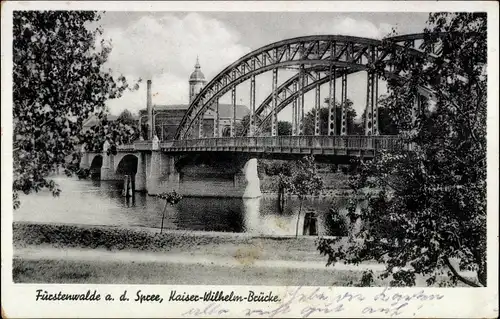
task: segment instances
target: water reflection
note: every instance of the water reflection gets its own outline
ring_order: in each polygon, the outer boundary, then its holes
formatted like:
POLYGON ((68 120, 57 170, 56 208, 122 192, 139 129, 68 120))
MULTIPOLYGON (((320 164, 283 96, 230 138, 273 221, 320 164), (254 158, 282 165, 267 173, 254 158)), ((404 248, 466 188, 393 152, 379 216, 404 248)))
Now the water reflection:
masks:
MULTIPOLYGON (((21 208, 14 212, 14 220, 22 221, 67 223, 103 225, 134 226, 160 228, 164 200, 141 193, 136 193, 131 197, 122 196, 122 182, 95 181, 64 178, 58 178, 57 181, 63 191, 60 197, 54 199, 48 191, 21 197, 21 208)), ((295 199, 288 199, 283 211, 279 211, 276 198, 263 197, 257 198, 194 198, 186 197, 175 206, 167 206, 164 228, 200 231, 245 232, 260 235, 295 235, 299 208, 299 201, 295 199)), ((336 198, 334 199, 316 199, 304 201, 298 227, 300 235, 304 231, 304 217, 309 213, 314 212, 316 231, 319 235, 339 235, 339 218, 345 220, 345 207, 347 200, 336 198), (340 209, 340 217, 331 212, 332 205, 340 209)))
POLYGON ((247 198, 243 199, 244 211, 245 212, 244 217, 244 223, 245 231, 252 233, 261 233, 260 225, 261 227, 260 216, 260 204, 261 198, 247 198))

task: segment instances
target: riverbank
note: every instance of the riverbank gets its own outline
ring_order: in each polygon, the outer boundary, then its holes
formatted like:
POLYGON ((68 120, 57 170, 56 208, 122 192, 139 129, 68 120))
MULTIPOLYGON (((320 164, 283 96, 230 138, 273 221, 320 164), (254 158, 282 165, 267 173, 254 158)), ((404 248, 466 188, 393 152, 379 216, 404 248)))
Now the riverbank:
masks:
MULTIPOLYGON (((262 236, 258 237, 245 234, 214 232, 190 232, 170 230, 160 234, 158 229, 144 228, 50 224, 39 224, 16 221, 13 225, 14 252, 13 265, 13 278, 15 282, 32 283, 84 283, 117 284, 199 284, 264 285, 325 285, 348 286, 360 280, 364 267, 354 268, 340 264, 335 267, 326 267, 326 257, 320 255, 316 249, 316 237, 298 237, 290 236, 274 237, 262 236)), ((381 270, 380 265, 369 264, 365 267, 381 270)))
MULTIPOLYGON (((13 280, 17 283, 60 283, 126 284, 251 285, 270 285, 353 286, 359 283, 364 271, 371 270, 375 275, 373 286, 388 286, 391 278, 381 280, 375 277, 386 267, 381 264, 367 262, 356 266, 339 263, 326 268, 326 257, 320 255, 316 248, 317 237, 311 236, 255 236, 243 233, 205 232, 195 232, 168 230, 161 234, 158 229, 145 228, 14 222, 13 227, 13 280)), ((425 278, 417 275, 416 286, 426 286, 425 278)))

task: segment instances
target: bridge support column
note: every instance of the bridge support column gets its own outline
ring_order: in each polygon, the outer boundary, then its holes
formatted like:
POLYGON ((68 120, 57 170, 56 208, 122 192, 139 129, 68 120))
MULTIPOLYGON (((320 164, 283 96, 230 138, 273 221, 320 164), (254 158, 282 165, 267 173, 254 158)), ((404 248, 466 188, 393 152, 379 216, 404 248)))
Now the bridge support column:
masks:
MULTIPOLYGON (((255 120, 255 75, 252 75, 250 81, 250 118, 249 125, 248 136, 254 136, 255 132, 256 121, 255 120)), ((253 70, 255 70, 255 59, 252 59, 251 64, 252 71, 253 70)))
POLYGON ((200 116, 198 119, 198 133, 197 131, 198 138, 203 138, 203 116, 200 116))
POLYGON ((272 117, 271 130, 271 134, 272 136, 276 136, 278 135, 277 128, 277 98, 277 87, 278 73, 278 69, 274 68, 272 72, 272 77, 273 75, 272 82, 272 117))
MULTIPOLYGON (((297 120, 298 118, 297 113, 298 115, 297 106, 297 98, 294 98, 292 102, 292 135, 295 136, 298 134, 298 129, 297 120)), ((296 92, 297 92, 297 82, 294 82, 293 85, 293 91, 296 92)))
POLYGON ((347 135, 347 82, 347 70, 344 69, 342 75, 341 97, 341 128, 340 135, 347 135))
POLYGON ((148 133, 148 140, 152 140, 154 135, 153 118, 152 96, 151 87, 151 80, 147 80, 147 113, 148 133))
POLYGON ((220 99, 216 98, 215 105, 215 114, 216 112, 214 119, 214 133, 213 137, 217 138, 220 137, 220 125, 219 106, 219 100, 220 99))
POLYGON ((179 187, 179 174, 175 168, 175 157, 167 155, 159 151, 152 151, 149 157, 149 171, 147 174, 146 186, 148 194, 152 195, 156 195, 174 190, 178 191, 179 187))
POLYGON ((375 91, 375 74, 372 72, 367 72, 367 87, 366 106, 365 115, 366 113, 365 124, 365 135, 376 135, 376 131, 377 131, 375 127, 377 123, 376 122, 374 101, 375 91))
POLYGON ((336 122, 336 98, 335 94, 336 92, 336 67, 331 65, 330 67, 329 82, 329 103, 328 126, 328 135, 337 135, 336 122))
POLYGON ((245 198, 254 198, 262 196, 260 188, 260 180, 258 176, 258 162, 256 158, 250 158, 245 164, 243 170, 245 177, 246 184, 245 186, 245 190, 242 197, 245 198))
POLYGON ((304 90, 303 92, 304 84, 304 66, 302 63, 299 68, 299 93, 298 98, 299 124, 299 135, 304 135, 304 122, 303 124, 304 116, 304 90))
MULTIPOLYGON (((234 137, 235 135, 235 131, 236 111, 236 86, 233 86, 231 92, 232 109, 233 109, 231 122, 230 125, 230 137, 234 137)), ((236 72, 237 71, 233 70, 233 79, 237 78, 236 77, 236 72)))
MULTIPOLYGON (((319 136, 320 134, 320 98, 321 100, 320 93, 320 84, 318 83, 315 88, 315 128, 314 135, 319 136)), ((317 80, 319 81, 320 79, 320 75, 318 71, 317 76, 317 80)))
POLYGON ((88 152, 83 152, 81 157, 79 167, 83 169, 89 169, 91 164, 89 160, 89 156, 90 156, 88 152))
POLYGON ((137 171, 135 175, 135 190, 138 191, 145 191, 147 190, 146 185, 147 178, 146 177, 146 162, 147 156, 145 153, 141 152, 137 155, 138 159, 137 166, 137 171))
POLYGON ((108 156, 106 152, 103 152, 102 155, 103 160, 101 169, 101 173, 100 178, 102 181, 111 180, 121 180, 121 178, 117 178, 117 177, 114 170, 115 165, 114 164, 114 155, 110 154, 108 156))

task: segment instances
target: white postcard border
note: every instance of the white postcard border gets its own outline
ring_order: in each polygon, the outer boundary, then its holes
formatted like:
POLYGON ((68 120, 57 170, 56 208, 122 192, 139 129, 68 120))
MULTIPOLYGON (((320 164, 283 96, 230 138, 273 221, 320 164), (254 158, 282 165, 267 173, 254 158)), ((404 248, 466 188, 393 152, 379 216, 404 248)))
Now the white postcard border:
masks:
MULTIPOLYGON (((2 197, 1 231, 2 235, 2 312, 7 317, 66 317, 70 316, 89 317, 178 317, 184 314, 188 316, 241 317, 246 315, 245 309, 272 311, 277 305, 266 303, 219 303, 218 309, 209 314, 203 312, 208 304, 192 302, 164 302, 160 304, 150 304, 107 302, 35 302, 36 290, 63 291, 67 293, 98 290, 102 296, 109 292, 115 299, 127 289, 133 299, 137 290, 159 293, 166 299, 172 290, 195 293, 211 290, 220 290, 247 295, 249 291, 270 291, 286 300, 285 293, 299 291, 308 297, 316 291, 317 287, 211 286, 115 285, 75 285, 13 284, 12 279, 12 174, 11 170, 12 164, 12 10, 52 10, 59 9, 70 10, 145 11, 282 11, 311 12, 315 11, 360 12, 488 11, 488 60, 488 97, 487 139, 488 155, 487 165, 488 209, 487 230, 488 240, 488 286, 483 288, 394 288, 385 292, 392 296, 396 293, 409 295, 414 297, 423 291, 427 295, 439 294, 444 296, 441 300, 411 301, 405 311, 394 317, 493 317, 498 316, 498 139, 498 64, 492 63, 498 61, 498 3, 477 1, 463 2, 434 2, 430 1, 398 2, 381 2, 377 1, 357 2, 172 2, 20 2, 9 1, 2 3, 2 76, 2 133, 1 137, 2 197)), ((345 303, 346 310, 340 313, 325 313, 319 310, 309 316, 334 317, 383 317, 384 313, 362 313, 366 307, 386 307, 391 303, 373 298, 385 288, 321 287, 319 291, 332 296, 361 293, 366 299, 361 302, 354 301, 345 303)), ((321 308, 321 302, 316 299, 298 301, 294 299, 288 313, 274 313, 276 317, 305 316, 304 308, 314 305, 321 308)), ((255 311, 252 316, 260 316, 255 311)), ((272 316, 268 313, 263 317, 272 316)))

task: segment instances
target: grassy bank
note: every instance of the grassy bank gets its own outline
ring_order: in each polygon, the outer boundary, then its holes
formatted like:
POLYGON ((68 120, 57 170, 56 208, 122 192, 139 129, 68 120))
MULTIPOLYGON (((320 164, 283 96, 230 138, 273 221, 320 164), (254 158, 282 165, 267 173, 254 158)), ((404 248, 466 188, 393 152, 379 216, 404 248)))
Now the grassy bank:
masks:
MULTIPOLYGON (((351 286, 359 283, 364 270, 372 268, 376 276, 383 268, 383 265, 369 263, 357 266, 344 266, 340 263, 333 267, 326 267, 326 257, 321 256, 316 249, 316 237, 255 237, 244 234, 203 232, 190 232, 168 231, 162 234, 156 229, 141 229, 98 226, 43 224, 16 222, 13 226, 14 251, 13 266, 13 281, 20 283, 84 283, 107 284, 200 284, 243 285, 318 285, 351 286)), ((390 279, 382 281, 375 277, 372 286, 389 285, 390 279)), ((417 286, 425 286, 425 279, 417 276, 417 286)))
POLYGON ((246 234, 208 232, 188 232, 167 230, 160 234, 158 229, 113 227, 105 226, 72 225, 56 224, 45 224, 18 222, 13 224, 13 239, 14 247, 21 248, 31 246, 41 246, 59 248, 103 249, 112 251, 131 250, 157 252, 188 252, 194 255, 234 256, 238 258, 275 259, 306 261, 310 260, 326 262, 326 258, 320 256, 316 248, 316 237, 257 237, 246 234))
POLYGON ((28 245, 47 245, 55 247, 92 248, 103 248, 112 250, 135 249, 157 251, 166 251, 173 247, 185 247, 212 244, 219 244, 219 237, 210 238, 179 233, 164 232, 160 235, 159 231, 147 229, 140 230, 118 227, 75 225, 51 224, 46 224, 15 222, 13 225, 13 242, 15 247, 24 247, 28 245))
POLYGON ((14 249, 13 270, 13 281, 21 283, 85 283, 108 284, 162 284, 301 285, 347 285, 359 281, 362 271, 338 270, 325 266, 326 258, 319 255, 316 249, 315 237, 284 237, 280 238, 264 237, 254 237, 244 234, 187 232, 171 231, 161 234, 155 229, 129 229, 116 227, 48 224, 37 224, 17 222, 13 224, 14 249), (290 265, 299 263, 300 268, 290 265), (276 267, 276 263, 285 265, 276 267), (303 268, 304 264, 312 268, 303 268))
POLYGON ((292 269, 241 267, 221 267, 216 265, 202 264, 181 265, 177 264, 166 264, 158 262, 119 262, 66 260, 33 260, 13 259, 13 281, 19 283, 76 283, 99 284, 176 284, 199 285, 277 285, 281 286, 292 285, 305 285, 322 286, 326 285, 343 286, 350 286, 354 282, 359 282, 362 274, 358 271, 335 271, 327 268, 323 270, 311 269, 292 269))

